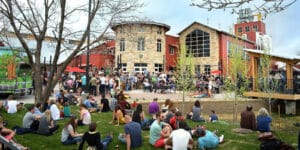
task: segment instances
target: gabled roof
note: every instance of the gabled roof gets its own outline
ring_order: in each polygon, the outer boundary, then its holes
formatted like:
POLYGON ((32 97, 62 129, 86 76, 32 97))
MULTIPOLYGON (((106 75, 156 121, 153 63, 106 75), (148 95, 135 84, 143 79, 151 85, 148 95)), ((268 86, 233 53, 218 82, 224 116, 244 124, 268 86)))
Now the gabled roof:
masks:
POLYGON ((230 36, 234 38, 239 38, 237 39, 241 40, 251 43, 256 43, 253 41, 251 41, 247 39, 244 39, 238 36, 232 34, 225 31, 220 30, 206 25, 198 22, 196 21, 193 22, 193 23, 188 26, 178 33, 178 35, 182 34, 182 33, 191 27, 196 24, 210 29, 222 34, 224 34, 230 36))
POLYGON ((270 51, 266 53, 262 50, 250 49, 243 49, 247 52, 248 52, 254 53, 261 54, 269 55, 269 56, 281 58, 289 60, 300 61, 300 56, 298 55, 287 53, 278 52, 270 51))

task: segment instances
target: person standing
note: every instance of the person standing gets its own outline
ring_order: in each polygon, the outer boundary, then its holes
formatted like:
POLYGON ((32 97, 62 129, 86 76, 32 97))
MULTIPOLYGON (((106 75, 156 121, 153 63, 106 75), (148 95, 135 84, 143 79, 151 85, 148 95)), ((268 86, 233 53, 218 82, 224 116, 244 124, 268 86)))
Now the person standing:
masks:
POLYGON ((255 115, 253 111, 252 113, 252 107, 253 106, 249 105, 245 108, 247 109, 241 113, 241 116, 240 127, 243 128, 252 130, 256 130, 256 124, 255 115))
POLYGON ((118 138, 122 143, 126 143, 126 149, 129 150, 132 148, 140 147, 142 144, 142 133, 140 124, 131 120, 133 119, 130 116, 126 115, 125 116, 125 121, 126 125, 124 127, 125 134, 120 134, 118 138))

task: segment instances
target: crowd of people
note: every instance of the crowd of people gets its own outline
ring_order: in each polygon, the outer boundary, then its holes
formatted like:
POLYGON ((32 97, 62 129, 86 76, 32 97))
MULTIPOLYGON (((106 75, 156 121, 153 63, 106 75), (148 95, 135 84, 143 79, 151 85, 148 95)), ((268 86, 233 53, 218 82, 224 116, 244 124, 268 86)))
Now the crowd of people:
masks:
MULTIPOLYGON (((124 133, 120 133, 117 138, 120 142, 125 144, 127 150, 144 145, 143 140, 142 131, 149 132, 149 143, 155 148, 161 148, 177 150, 188 149, 193 149, 196 145, 198 149, 213 149, 218 147, 218 145, 224 141, 224 135, 219 134, 217 130, 213 131, 206 129, 206 126, 198 126, 191 128, 188 124, 186 118, 194 122, 203 124, 203 122, 219 122, 219 117, 213 109, 207 120, 202 114, 203 108, 197 99, 188 114, 184 114, 176 106, 171 99, 166 99, 164 103, 160 106, 157 98, 153 98, 153 101, 148 104, 148 112, 144 112, 142 104, 135 103, 134 105, 129 104, 126 99, 127 97, 122 90, 122 81, 126 81, 124 87, 128 89, 136 88, 139 84, 133 83, 127 86, 127 80, 131 81, 131 77, 127 74, 123 80, 122 77, 98 75, 96 74, 91 78, 90 83, 91 88, 86 90, 87 83, 84 82, 84 76, 81 77, 77 76, 73 83, 71 77, 62 80, 62 90, 53 93, 54 98, 50 98, 44 103, 39 103, 29 106, 27 111, 23 118, 22 127, 16 126, 11 131, 2 125, 3 119, 0 117, 0 128, 1 134, 7 139, 11 139, 16 134, 34 133, 46 136, 51 136, 60 128, 56 122, 66 118, 69 120, 65 125, 61 127, 61 143, 65 145, 74 144, 79 144, 79 149, 83 149, 85 142, 89 150, 98 149, 107 149, 109 144, 112 140, 113 136, 111 132, 106 135, 104 139, 101 139, 101 133, 97 131, 97 123, 92 117, 91 113, 102 112, 112 113, 112 119, 109 123, 118 126, 122 125, 124 129, 124 133), (88 130, 84 133, 77 133, 77 126, 88 126, 88 130), (78 105, 79 109, 78 114, 72 114, 70 105, 78 105), (101 95, 101 99, 97 99, 95 95, 101 95), (198 141, 194 142, 195 137, 198 141)), ((260 132, 259 137, 262 138, 269 136, 271 131, 270 126, 272 119, 265 108, 260 109, 256 118, 252 110, 252 106, 250 104, 241 114, 241 120, 240 124, 241 128, 260 132)), ((146 76, 141 80, 145 82, 151 81, 151 88, 148 90, 156 92, 152 81, 165 82, 169 84, 173 80, 166 77, 156 76, 162 79, 152 79, 150 75, 146 76)), ((5 110, 9 113, 15 113, 19 107, 23 109, 23 105, 16 103, 9 96, 5 110)), ((209 96, 212 88, 212 81, 221 83, 220 79, 208 79, 208 84, 206 89, 209 96)), ((19 144, 20 147, 27 148, 19 144)))

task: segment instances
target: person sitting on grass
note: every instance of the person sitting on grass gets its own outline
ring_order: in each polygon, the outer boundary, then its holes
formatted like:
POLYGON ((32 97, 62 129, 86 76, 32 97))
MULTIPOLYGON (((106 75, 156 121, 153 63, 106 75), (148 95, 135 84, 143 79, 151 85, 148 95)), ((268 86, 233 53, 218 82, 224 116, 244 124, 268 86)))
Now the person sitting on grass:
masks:
POLYGON ((196 100, 192 109, 192 111, 193 112, 189 113, 189 118, 193 119, 192 120, 192 121, 197 122, 205 122, 204 118, 201 117, 201 114, 202 108, 200 104, 200 101, 198 100, 196 100))
POLYGON ((63 111, 64 117, 71 117, 71 109, 68 102, 65 102, 64 105, 63 111))
POLYGON ((257 117, 257 131, 261 132, 260 133, 259 137, 260 139, 269 138, 273 137, 270 129, 270 124, 272 121, 272 119, 269 114, 267 110, 265 110, 267 109, 263 107, 259 109, 257 117))
POLYGON ((124 114, 121 109, 120 105, 116 105, 114 112, 113 110, 113 114, 112 121, 108 123, 113 124, 116 119, 117 123, 115 126, 119 126, 120 123, 124 124, 125 122, 124 114))
POLYGON ((36 102, 34 114, 37 115, 43 115, 43 113, 41 111, 43 107, 43 104, 39 102, 37 104, 36 102))
MULTIPOLYGON (((5 127, 4 128, 3 122, 4 122, 2 117, 0 115, 0 136, 1 136, 10 142, 15 145, 21 150, 28 150, 28 148, 23 146, 15 141, 14 142, 13 136, 14 138, 15 133, 14 131, 9 129, 5 127)), ((0 146, 0 148, 1 150, 5 148, 4 147, 3 148, 1 143, 0 146)))
POLYGON ((80 112, 80 117, 77 123, 79 126, 85 125, 89 125, 91 122, 91 115, 89 111, 88 110, 88 109, 85 104, 80 104, 80 110, 79 114, 80 112))
POLYGON ((196 128, 195 133, 194 133, 197 138, 198 136, 198 147, 200 150, 215 149, 218 147, 219 143, 222 143, 224 140, 224 135, 222 135, 219 137, 214 133, 208 130, 203 126, 200 126, 196 128))
POLYGON ((61 119, 60 116, 60 111, 57 105, 58 104, 56 104, 54 99, 52 99, 51 101, 50 99, 51 106, 50 104, 50 109, 51 115, 54 121, 55 120, 60 120, 61 119))
POLYGON ((13 99, 13 95, 9 95, 8 98, 6 108, 7 113, 12 114, 17 113, 17 109, 18 111, 17 106, 18 104, 19 106, 18 101, 14 100, 13 99))
POLYGON ((69 121, 69 122, 66 123, 62 131, 61 136, 61 140, 62 144, 66 145, 75 144, 79 144, 81 142, 83 134, 80 134, 76 132, 77 126, 77 121, 75 116, 72 116, 69 121))
POLYGON ((190 133, 188 129, 190 129, 185 121, 179 121, 178 126, 179 128, 173 131, 167 141, 166 148, 168 150, 192 150, 193 146, 193 140, 190 133))
POLYGON ((105 94, 102 94, 102 98, 100 104, 101 112, 109 112, 110 111, 109 102, 107 98, 106 99, 105 94))
POLYGON ((41 117, 40 115, 36 115, 32 114, 34 113, 34 105, 30 105, 28 108, 28 111, 23 118, 23 128, 17 129, 18 130, 22 130, 19 132, 24 133, 28 133, 36 131, 38 129, 39 121, 39 120, 41 117))
POLYGON ((209 122, 212 122, 213 123, 218 121, 218 116, 216 115, 214 110, 211 110, 211 114, 209 116, 209 122))
POLYGON ((245 129, 256 130, 256 124, 255 115, 253 111, 252 113, 252 107, 253 106, 249 105, 245 108, 247 109, 241 113, 241 116, 240 127, 245 129))
POLYGON ((164 119, 164 113, 163 113, 159 111, 156 115, 156 119, 151 125, 150 130, 150 134, 149 143, 155 147, 156 148, 164 148, 165 145, 167 140, 170 135, 172 131, 172 127, 169 124, 162 122, 164 119))
POLYGON ((179 121, 183 121, 184 119, 184 117, 183 117, 181 112, 180 111, 176 111, 174 116, 170 119, 170 124, 173 130, 178 128, 178 125, 179 121))
POLYGON ((37 132, 39 134, 45 135, 48 136, 53 134, 53 132, 55 132, 59 127, 57 124, 56 126, 51 116, 50 110, 46 110, 44 114, 40 119, 39 126, 37 132))
POLYGON ((133 122, 131 117, 127 115, 125 115, 125 119, 126 125, 124 127, 125 134, 120 134, 118 138, 122 143, 126 143, 126 146, 127 150, 130 150, 130 148, 140 147, 142 144, 142 134, 141 127, 138 122, 133 122))
POLYGON ((83 137, 78 149, 81 150, 83 149, 84 142, 86 141, 88 144, 88 148, 86 149, 101 150, 107 150, 108 145, 112 140, 112 135, 107 135, 105 139, 103 140, 101 140, 101 135, 100 133, 96 131, 97 126, 96 122, 91 122, 93 123, 89 124, 89 131, 84 133, 83 137))
POLYGON ((145 118, 144 112, 141 104, 138 104, 135 111, 134 112, 132 116, 132 120, 135 122, 139 123, 141 126, 142 127, 144 127, 148 120, 145 118))

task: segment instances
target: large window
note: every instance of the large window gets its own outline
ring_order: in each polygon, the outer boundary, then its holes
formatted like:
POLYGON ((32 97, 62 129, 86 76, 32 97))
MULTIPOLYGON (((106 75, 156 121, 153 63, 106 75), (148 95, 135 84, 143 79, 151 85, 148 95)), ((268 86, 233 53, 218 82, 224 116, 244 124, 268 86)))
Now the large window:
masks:
POLYGON ((125 51, 125 39, 123 38, 121 39, 120 40, 120 51, 125 51))
POLYGON ((157 39, 157 52, 161 52, 162 46, 162 40, 161 39, 157 39))
POLYGON ((169 53, 170 55, 174 55, 175 51, 175 48, 172 46, 170 46, 169 49, 169 53))
POLYGON ((144 51, 145 49, 145 38, 141 37, 139 39, 138 37, 137 49, 140 51, 144 51))
POLYGON ((161 64, 155 64, 155 68, 154 68, 156 73, 164 71, 163 70, 163 65, 161 64))
POLYGON ((209 33, 205 32, 204 32, 201 30, 197 29, 195 30, 186 36, 186 42, 187 50, 187 54, 192 54, 192 56, 197 57, 209 57, 210 55, 210 37, 209 33))
POLYGON ((210 74, 211 70, 211 66, 209 65, 204 65, 204 73, 206 74, 210 74))
POLYGON ((147 64, 145 63, 135 63, 134 66, 134 71, 137 73, 141 73, 145 71, 146 69, 147 71, 147 64))

